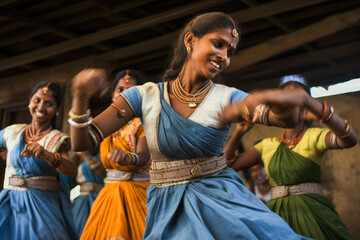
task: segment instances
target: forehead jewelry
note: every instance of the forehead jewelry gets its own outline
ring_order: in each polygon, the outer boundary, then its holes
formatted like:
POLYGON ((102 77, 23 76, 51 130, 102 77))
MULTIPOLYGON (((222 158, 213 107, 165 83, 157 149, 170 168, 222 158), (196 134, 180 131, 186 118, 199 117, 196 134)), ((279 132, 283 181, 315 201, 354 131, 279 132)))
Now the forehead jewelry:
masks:
POLYGON ((233 28, 234 27, 232 31, 232 34, 234 38, 238 37, 238 35, 239 35, 237 30, 236 29, 235 24, 231 17, 229 17, 229 18, 233 24, 233 28))
POLYGON ((52 81, 50 81, 46 86, 42 88, 42 94, 45 98, 45 96, 47 93, 49 89, 50 88, 48 88, 52 81))
POLYGON ((123 78, 126 82, 127 84, 129 81, 130 77, 129 73, 128 75, 129 70, 126 70, 126 74, 123 78))

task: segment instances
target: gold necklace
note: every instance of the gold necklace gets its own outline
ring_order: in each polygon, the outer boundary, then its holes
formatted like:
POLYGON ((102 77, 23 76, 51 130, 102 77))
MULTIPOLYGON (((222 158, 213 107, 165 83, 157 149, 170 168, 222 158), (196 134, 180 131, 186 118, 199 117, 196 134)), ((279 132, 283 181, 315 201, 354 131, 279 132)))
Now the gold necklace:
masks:
POLYGON ((213 84, 213 83, 210 79, 207 84, 194 94, 187 93, 182 87, 178 76, 177 78, 172 85, 172 89, 173 93, 178 100, 183 103, 188 104, 189 108, 193 108, 197 106, 197 104, 201 103, 205 97, 207 92, 209 91, 213 84))
POLYGON ((28 143, 29 142, 36 142, 43 138, 43 137, 51 131, 52 127, 51 124, 48 129, 45 130, 40 132, 37 134, 33 134, 31 126, 31 124, 29 124, 26 129, 25 133, 25 137, 28 143))
POLYGON ((307 128, 305 126, 304 128, 300 134, 296 137, 292 139, 286 139, 285 136, 285 131, 284 129, 280 137, 280 140, 286 144, 290 149, 294 148, 300 141, 302 138, 307 128))

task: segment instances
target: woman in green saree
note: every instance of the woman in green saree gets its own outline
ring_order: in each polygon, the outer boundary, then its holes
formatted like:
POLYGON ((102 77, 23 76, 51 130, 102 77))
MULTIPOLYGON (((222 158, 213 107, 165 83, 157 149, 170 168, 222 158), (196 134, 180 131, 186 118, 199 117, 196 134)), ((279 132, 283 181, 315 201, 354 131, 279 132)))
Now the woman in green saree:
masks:
MULTIPOLYGON (((295 128, 285 128, 280 137, 266 138, 247 151, 238 156, 231 167, 238 171, 252 166, 263 161, 272 188, 271 193, 271 200, 267 202, 267 206, 274 212, 281 216, 292 228, 296 232, 301 235, 319 240, 326 239, 356 239, 348 231, 336 212, 332 203, 322 194, 321 183, 321 171, 320 166, 328 149, 339 149, 353 147, 357 142, 357 137, 348 122, 336 114, 332 107, 323 102, 323 112, 320 118, 310 117, 310 119, 319 120, 326 124, 328 128, 309 128, 309 115, 305 109, 299 109, 299 121, 295 128)), ((310 93, 305 81, 301 76, 293 75, 282 78, 280 87, 286 89, 302 88, 310 93)), ((232 148, 228 148, 226 154, 231 155, 232 148)), ((316 100, 311 98, 309 94, 309 103, 316 100)))

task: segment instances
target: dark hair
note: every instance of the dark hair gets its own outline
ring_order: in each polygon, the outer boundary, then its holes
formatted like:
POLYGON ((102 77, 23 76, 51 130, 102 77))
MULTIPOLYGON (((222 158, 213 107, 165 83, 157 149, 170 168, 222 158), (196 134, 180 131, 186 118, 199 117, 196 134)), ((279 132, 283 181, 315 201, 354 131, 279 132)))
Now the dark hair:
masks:
POLYGON ((162 77, 162 81, 168 81, 176 78, 179 74, 182 68, 186 58, 187 54, 186 48, 184 42, 184 38, 187 32, 191 32, 196 36, 194 37, 200 38, 209 33, 213 32, 215 29, 224 28, 234 29, 234 24, 240 39, 240 30, 238 25, 227 14, 220 12, 210 12, 212 13, 207 13, 197 16, 193 19, 183 28, 173 46, 173 55, 171 60, 169 69, 166 70, 162 77))
MULTIPOLYGON (((53 96, 58 108, 61 104, 62 98, 62 90, 59 84, 52 82, 49 85, 49 81, 45 81, 38 83, 33 89, 30 94, 29 98, 31 99, 31 98, 39 89, 44 87, 48 85, 48 89, 52 92, 52 96, 53 96)), ((51 120, 50 122, 53 128, 56 128, 56 114, 51 120)))
POLYGON ((138 72, 139 71, 132 70, 128 69, 130 70, 123 70, 117 73, 115 76, 113 83, 112 90, 114 91, 117 85, 120 80, 121 79, 127 74, 133 78, 135 79, 135 83, 136 85, 140 85, 144 83, 145 81, 143 76, 142 73, 138 72))

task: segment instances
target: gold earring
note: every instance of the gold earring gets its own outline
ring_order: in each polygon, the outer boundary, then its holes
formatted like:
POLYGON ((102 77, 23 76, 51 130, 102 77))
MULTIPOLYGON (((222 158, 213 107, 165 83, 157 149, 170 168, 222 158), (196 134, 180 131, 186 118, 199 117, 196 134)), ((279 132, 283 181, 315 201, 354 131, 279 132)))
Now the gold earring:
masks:
POLYGON ((190 53, 191 49, 191 47, 189 46, 186 47, 187 53, 190 53))

